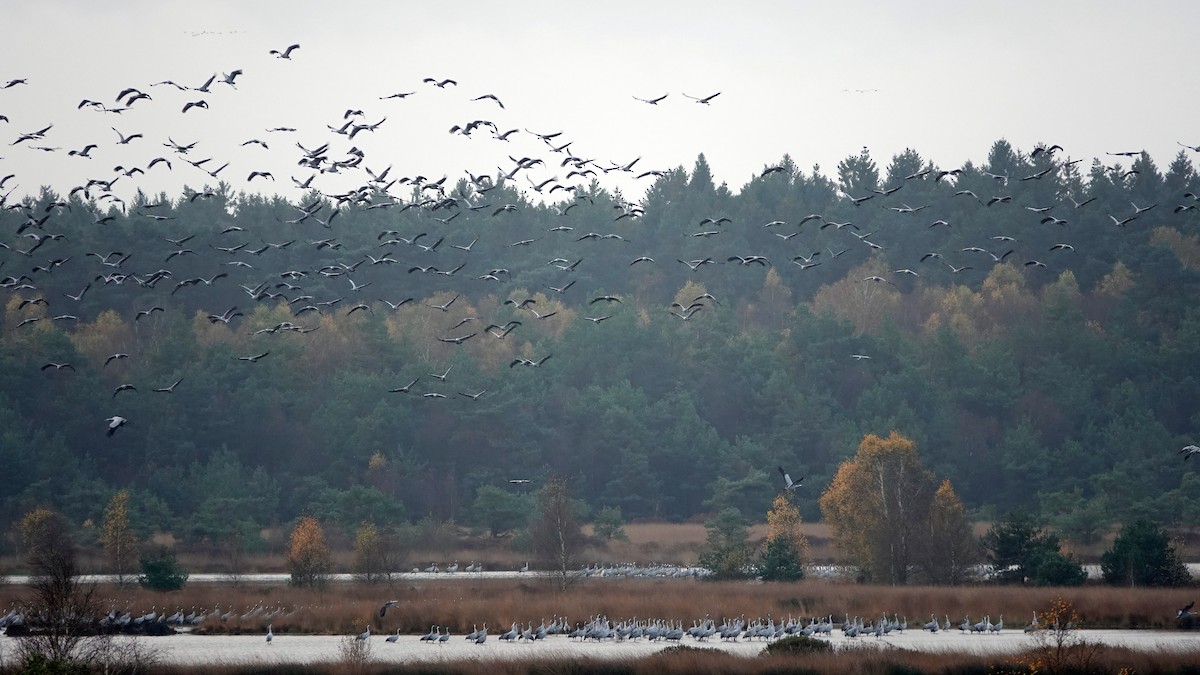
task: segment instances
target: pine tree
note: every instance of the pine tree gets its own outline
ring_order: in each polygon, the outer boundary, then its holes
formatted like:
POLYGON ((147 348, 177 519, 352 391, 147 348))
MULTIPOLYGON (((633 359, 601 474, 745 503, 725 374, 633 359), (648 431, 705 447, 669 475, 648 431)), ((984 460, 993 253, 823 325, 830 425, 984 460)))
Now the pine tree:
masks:
POLYGON ((858 155, 853 155, 841 161, 838 165, 839 186, 843 193, 853 198, 865 197, 871 195, 879 186, 879 169, 865 146, 858 155))
POLYGON ((1114 541, 1112 547, 1101 556, 1101 571, 1106 582, 1113 585, 1146 586, 1182 586, 1191 583, 1191 576, 1165 531, 1147 520, 1139 519, 1123 529, 1114 541))
POLYGON ((716 580, 747 577, 753 561, 753 551, 746 542, 748 535, 744 517, 736 507, 729 506, 723 509, 712 519, 705 523, 707 533, 706 542, 706 550, 699 558, 699 565, 709 570, 711 579, 716 580))
POLYGON ((183 589, 189 575, 180 566, 176 555, 174 551, 163 546, 155 554, 146 554, 140 557, 139 562, 142 574, 138 577, 138 582, 142 587, 158 591, 170 591, 183 589))

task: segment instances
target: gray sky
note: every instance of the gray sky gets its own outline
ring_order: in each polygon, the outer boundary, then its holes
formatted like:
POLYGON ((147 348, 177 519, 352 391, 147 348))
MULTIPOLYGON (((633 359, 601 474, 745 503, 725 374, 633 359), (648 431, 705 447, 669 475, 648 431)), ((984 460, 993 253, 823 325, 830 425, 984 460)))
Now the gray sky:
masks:
MULTIPOLYGON (((834 176, 837 162, 867 145, 881 168, 907 146, 945 168, 984 159, 992 143, 1001 136, 1027 152, 1038 142, 1059 143, 1070 156, 1116 163, 1106 152, 1146 149, 1163 170, 1183 143, 1200 144, 1195 66, 1200 49, 1191 33, 1200 18, 1200 2, 947 2, 751 2, 747 4, 678 2, 337 2, 137 2, 105 3, 4 1, 5 39, 0 42, 0 86, 16 77, 29 82, 0 92, 0 175, 16 174, 17 195, 48 184, 63 192, 89 178, 109 178, 115 165, 144 167, 159 154, 173 159, 173 172, 160 165, 135 183, 174 195, 184 183, 196 188, 213 180, 161 145, 168 139, 198 145, 189 158, 214 158, 205 168, 231 163, 219 176, 237 188, 298 195, 287 176, 306 177, 295 142, 311 148, 330 141, 334 159, 354 145, 366 152, 365 166, 397 176, 461 177, 513 166, 506 156, 543 155, 549 164, 528 173, 533 180, 565 175, 542 143, 524 131, 559 132, 575 154, 621 165, 641 156, 634 169, 691 168, 698 153, 706 153, 716 179, 736 190, 787 152, 807 172, 815 163, 834 176), (124 87, 137 87, 153 96, 119 115, 75 108, 85 97, 116 107, 115 96, 124 87), (348 108, 363 110, 366 123, 388 118, 377 131, 349 139, 328 133, 348 108), (505 144, 484 131, 468 138, 446 132, 475 118, 522 130, 505 144), (195 88, 215 72, 219 76, 208 94, 149 84, 168 79, 195 88), (54 123, 45 139, 10 146, 19 135, 54 123), (301 45, 289 62, 267 55, 294 42, 301 45), (454 78, 460 86, 439 89, 421 81, 425 77, 454 78), (251 170, 272 171, 277 182, 244 181, 251 170), (88 143, 99 144, 90 160, 66 155, 88 143), (221 73, 241 68, 236 90, 220 83, 221 73), (146 136, 123 147, 112 129, 146 136), (211 108, 180 113, 184 103, 202 98, 211 108), (706 106, 683 97, 722 93, 706 106), (265 140, 271 149, 239 145, 252 137, 265 140), (487 92, 501 98, 505 110, 489 100, 470 100, 487 92), (379 100, 383 95, 417 92, 405 100, 379 100), (297 127, 294 134, 265 132, 275 126, 297 127), (657 107, 637 101, 668 93, 657 107)), ((612 174, 605 181, 637 197, 650 180, 612 174)), ((322 176, 320 188, 330 193, 362 183, 359 176, 322 176)), ((135 182, 124 178, 124 196, 135 182)))

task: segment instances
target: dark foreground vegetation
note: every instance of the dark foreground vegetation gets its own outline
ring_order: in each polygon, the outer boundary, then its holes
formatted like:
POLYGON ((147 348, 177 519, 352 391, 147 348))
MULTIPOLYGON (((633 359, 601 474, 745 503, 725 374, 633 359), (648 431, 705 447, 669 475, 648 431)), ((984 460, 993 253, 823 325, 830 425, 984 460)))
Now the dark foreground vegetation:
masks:
POLYGON ((1064 675, 1195 675, 1200 672, 1200 652, 1152 653, 1110 648, 1084 654, 1084 648, 1064 654, 1064 663, 1048 666, 1037 652, 1001 657, 988 657, 959 653, 937 654, 911 652, 900 649, 862 649, 798 655, 763 655, 752 659, 709 650, 675 646, 653 656, 632 660, 573 659, 518 661, 503 660, 408 664, 352 663, 334 662, 310 664, 223 666, 155 666, 153 672, 171 675, 210 673, 217 675, 281 674, 316 675, 453 675, 657 675, 661 674, 800 675, 1031 675, 1038 673, 1054 673, 1064 675))

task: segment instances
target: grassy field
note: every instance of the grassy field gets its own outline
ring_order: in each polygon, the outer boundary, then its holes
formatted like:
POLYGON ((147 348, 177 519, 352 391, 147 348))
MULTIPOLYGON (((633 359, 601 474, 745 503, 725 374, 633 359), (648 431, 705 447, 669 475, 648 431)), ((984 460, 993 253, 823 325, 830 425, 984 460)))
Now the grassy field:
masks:
MULTIPOLYGON (((493 629, 563 617, 575 623, 600 614, 614 620, 655 617, 690 624, 705 617, 798 618, 831 615, 835 621, 859 615, 869 621, 881 615, 907 617, 911 625, 921 626, 933 614, 956 625, 965 617, 1003 619, 1008 627, 1020 628, 1059 594, 1073 602, 1087 628, 1159 628, 1172 626, 1175 611, 1192 599, 1193 590, 1131 589, 1096 585, 1067 589, 975 585, 955 587, 867 586, 844 581, 816 580, 787 584, 744 582, 709 582, 687 579, 583 579, 562 590, 547 580, 534 577, 498 580, 460 575, 434 581, 399 580, 379 585, 340 583, 321 591, 270 585, 193 583, 176 593, 155 593, 135 587, 102 586, 103 607, 142 614, 152 609, 168 614, 177 610, 211 612, 216 608, 234 613, 228 621, 208 621, 200 630, 217 633, 262 632, 266 613, 282 610, 273 621, 276 633, 354 634, 370 623, 376 632, 424 633, 434 623, 461 634, 486 623, 493 629), (377 616, 381 603, 391 599, 402 601, 382 619, 377 616)), ((705 531, 701 523, 673 524, 649 523, 627 525, 628 540, 590 548, 580 559, 585 563, 694 563, 704 545, 705 531)), ((424 567, 430 562, 483 562, 486 569, 518 569, 527 558, 488 538, 459 537, 434 549, 409 550, 407 565, 424 567)), ((815 563, 836 560, 824 525, 805 525, 815 563)), ((179 556, 185 570, 227 572, 222 560, 184 549, 179 556)), ((285 572, 281 551, 242 560, 244 572, 285 572)), ((24 588, 0 585, 0 608, 20 600, 24 588)), ((350 569, 350 552, 338 552, 338 568, 350 569)), ((84 560, 83 570, 102 570, 98 558, 84 560)), ((751 529, 751 539, 764 536, 763 525, 751 529)))
MULTIPOLYGON (((706 532, 703 523, 671 523, 654 522, 626 524, 627 541, 604 541, 592 536, 590 525, 584 528, 589 544, 579 557, 581 564, 662 563, 685 565, 695 564, 705 547, 706 532)), ((461 529, 447 527, 444 532, 419 540, 405 551, 402 571, 418 568, 423 569, 434 562, 443 567, 455 561, 464 566, 472 562, 481 562, 486 570, 517 570, 529 560, 530 554, 512 549, 512 539, 472 535, 461 529)), ((263 530, 264 552, 242 555, 235 561, 226 550, 216 546, 179 544, 170 535, 158 534, 153 543, 174 547, 184 569, 190 572, 228 573, 232 571, 275 573, 286 572, 285 552, 287 533, 277 529, 263 530)), ((838 555, 832 545, 829 528, 822 523, 805 523, 802 528, 810 544, 810 563, 831 564, 838 562, 838 555)), ((327 536, 334 553, 336 571, 350 571, 353 563, 352 543, 345 534, 327 530, 327 536)), ((1068 551, 1083 563, 1097 563, 1102 553, 1110 546, 1115 533, 1111 533, 1098 543, 1084 546, 1068 544, 1068 551)), ((1200 537, 1189 533, 1177 533, 1176 546, 1185 561, 1200 561, 1200 537)), ((82 569, 89 572, 103 572, 105 565, 98 547, 84 547, 81 559, 82 569)), ((24 563, 19 556, 0 557, 0 569, 16 575, 24 572, 24 563)), ((751 544, 762 543, 766 534, 765 523, 748 528, 751 544)), ((976 524, 976 534, 981 535, 988 530, 988 524, 976 524)))

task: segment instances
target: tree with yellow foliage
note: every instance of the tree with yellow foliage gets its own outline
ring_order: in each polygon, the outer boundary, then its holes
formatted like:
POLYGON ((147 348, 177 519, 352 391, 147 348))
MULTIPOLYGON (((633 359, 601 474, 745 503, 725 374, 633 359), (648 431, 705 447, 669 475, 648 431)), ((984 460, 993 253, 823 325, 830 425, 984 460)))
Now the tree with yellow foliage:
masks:
POLYGON ((982 558, 981 551, 970 522, 966 517, 963 506, 953 489, 949 480, 944 480, 935 492, 930 506, 924 544, 919 548, 918 565, 926 581, 937 584, 957 584, 968 580, 971 570, 982 558))
POLYGON ((68 552, 73 565, 75 547, 65 520, 60 514, 47 508, 38 506, 23 515, 18 527, 22 544, 31 567, 38 567, 38 561, 44 558, 52 558, 62 552, 68 552))
POLYGON ((767 514, 767 525, 768 529, 765 547, 760 557, 759 574, 764 581, 792 581, 802 579, 804 575, 803 561, 807 558, 808 544, 800 528, 801 523, 799 510, 793 501, 792 492, 784 492, 774 498, 771 510, 767 514))
POLYGON ((933 474, 921 464, 913 441, 893 431, 885 439, 870 433, 862 440, 855 457, 842 463, 830 485, 822 495, 819 502, 824 521, 832 527, 836 548, 859 568, 866 579, 896 584, 906 583, 917 557, 924 527, 928 519, 936 484, 933 474))
POLYGON ((327 583, 333 564, 331 552, 325 540, 323 529, 316 517, 306 516, 301 518, 291 534, 287 561, 291 576, 290 584, 296 586, 322 588, 327 583))
POLYGON ((113 496, 105 510, 101 533, 101 540, 112 571, 116 576, 118 584, 123 585, 129 581, 137 553, 137 538, 129 524, 129 511, 130 495, 127 490, 120 490, 113 496))
POLYGON ((136 344, 132 328, 125 322, 115 310, 107 309, 99 314, 92 323, 80 322, 75 331, 69 336, 76 349, 95 365, 102 365, 108 356, 117 352, 129 352, 136 344))
POLYGON ((354 547, 354 570, 361 580, 367 583, 373 583, 379 580, 384 571, 379 563, 380 555, 380 533, 374 523, 368 521, 361 524, 356 533, 354 547))
POLYGON ((869 260, 850 270, 840 281, 822 286, 813 297, 811 304, 815 314, 830 314, 853 324, 857 333, 875 334, 890 320, 897 318, 901 306, 902 294, 892 285, 863 280, 869 277, 887 274, 888 270, 878 260, 869 260))

